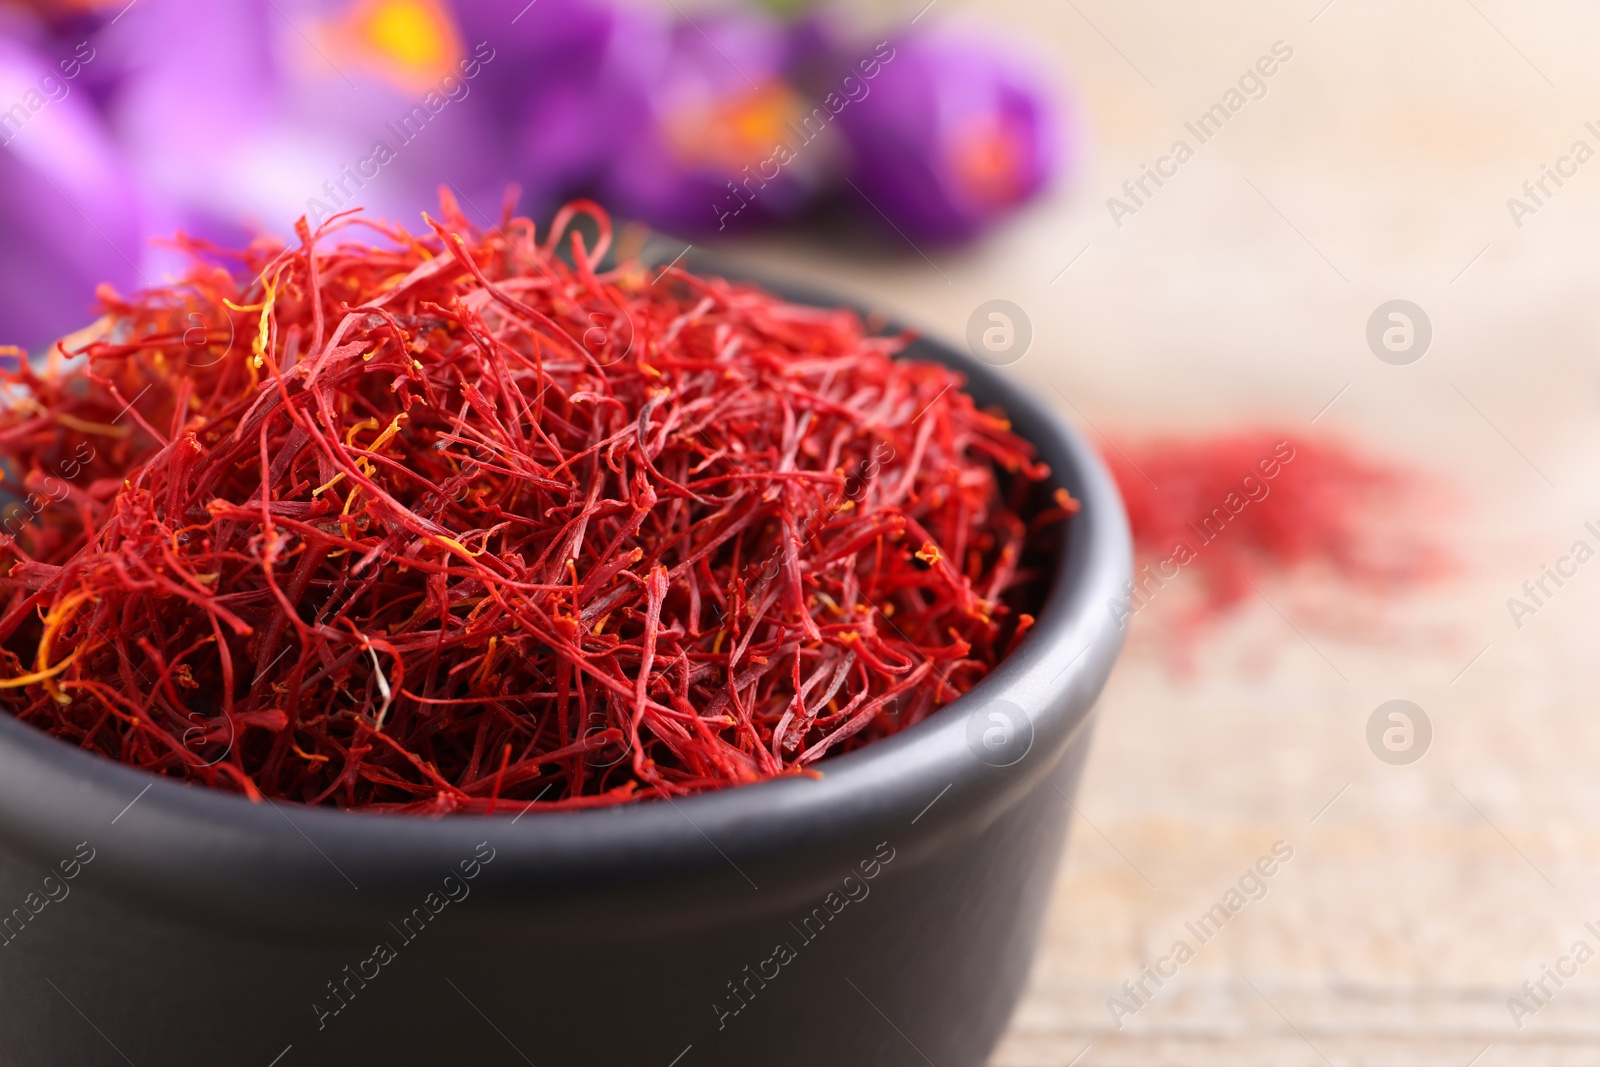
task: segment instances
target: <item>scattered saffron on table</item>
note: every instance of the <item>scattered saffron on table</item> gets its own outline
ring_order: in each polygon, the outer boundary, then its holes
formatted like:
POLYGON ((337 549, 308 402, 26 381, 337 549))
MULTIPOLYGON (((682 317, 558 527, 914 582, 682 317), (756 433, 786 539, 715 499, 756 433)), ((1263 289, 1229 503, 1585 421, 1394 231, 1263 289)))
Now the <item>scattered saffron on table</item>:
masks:
POLYGON ((999 412, 979 410, 948 368, 894 357, 910 338, 872 336, 853 312, 791 305, 750 286, 629 262, 603 270, 611 224, 595 204, 569 204, 540 241, 526 218, 476 230, 448 198, 425 236, 346 215, 286 246, 263 240, 237 254, 183 241, 202 263, 181 283, 123 298, 106 290, 101 322, 58 346, 47 368, 10 371, 0 433, 6 485, 40 497, 39 515, 6 545, 0 630, 0 707, 60 738, 148 771, 261 797, 366 810, 439 813, 581 807, 673 796, 813 770, 818 761, 912 726, 981 679, 1025 633, 1044 594, 1048 542, 1077 508, 999 412), (347 237, 359 225, 379 233, 375 247, 347 237))
POLYGON ((1160 438, 1104 453, 1127 507, 1138 559, 1128 607, 1131 615, 1159 596, 1182 600, 1180 626, 1189 630, 1212 623, 1253 593, 1267 577, 1301 569, 1321 569, 1347 584, 1385 591, 1443 575, 1450 565, 1415 525, 1418 509, 1405 503, 1420 487, 1412 473, 1366 459, 1335 441, 1259 431, 1245 431, 1187 438, 1160 438), (1187 583, 1189 595, 1181 598, 1161 591, 1173 580, 1187 583))

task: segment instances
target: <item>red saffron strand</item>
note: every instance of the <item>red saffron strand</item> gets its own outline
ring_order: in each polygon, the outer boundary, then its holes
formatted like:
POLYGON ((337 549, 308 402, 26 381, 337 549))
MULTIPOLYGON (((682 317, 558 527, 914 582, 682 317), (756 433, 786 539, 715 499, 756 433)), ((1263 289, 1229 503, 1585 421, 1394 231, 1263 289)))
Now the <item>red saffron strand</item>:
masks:
POLYGON ((513 746, 508 740, 503 747, 500 765, 494 777, 494 783, 485 814, 492 815, 500 793, 506 768, 509 762, 513 746))
POLYGON ((853 312, 792 305, 750 286, 627 262, 603 269, 610 223, 595 204, 573 203, 541 242, 526 218, 477 231, 447 197, 425 236, 345 215, 285 246, 259 240, 222 269, 213 248, 183 282, 125 297, 102 291, 103 319, 54 351, 49 366, 6 373, 0 444, 6 479, 50 493, 1 552, 0 707, 60 738, 149 771, 261 798, 413 814, 490 813, 505 803, 571 809, 671 797, 792 773, 915 724, 983 677, 1032 625, 1073 499, 1044 491, 1048 471, 999 414, 978 409, 951 369, 896 357, 910 338, 872 336, 853 312), (564 236, 579 214, 600 225, 594 248, 564 236), (351 238, 364 225, 384 238, 376 247, 351 238))

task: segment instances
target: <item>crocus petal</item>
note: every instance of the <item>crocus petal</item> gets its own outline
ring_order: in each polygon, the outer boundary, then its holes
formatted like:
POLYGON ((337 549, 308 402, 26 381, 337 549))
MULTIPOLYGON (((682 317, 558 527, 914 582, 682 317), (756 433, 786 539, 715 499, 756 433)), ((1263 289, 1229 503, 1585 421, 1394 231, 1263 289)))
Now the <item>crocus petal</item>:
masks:
POLYGON ((602 187, 606 199, 625 212, 662 227, 693 233, 791 215, 808 203, 820 185, 826 157, 821 150, 804 150, 799 123, 810 110, 807 101, 785 76, 791 48, 782 26, 769 18, 753 15, 702 16, 674 27, 669 50, 660 65, 637 82, 648 124, 639 134, 618 143, 602 187))
POLYGON ((138 264, 143 253, 139 208, 128 173, 99 118, 70 80, 63 78, 55 60, 0 37, 0 230, 0 342, 36 348, 86 324, 92 317, 94 289, 104 281, 127 290, 142 282, 138 264))
POLYGON ((646 127, 646 109, 637 86, 641 72, 658 68, 668 47, 667 20, 657 12, 593 0, 453 0, 464 41, 489 43, 497 54, 494 62, 483 69, 473 89, 482 99, 476 104, 508 151, 507 171, 501 178, 522 183, 533 217, 544 217, 572 195, 592 191, 618 143, 638 136, 646 127))
POLYGON ((480 86, 489 71, 506 62, 488 42, 475 43, 454 24, 452 11, 434 0, 240 0, 200 6, 189 0, 145 0, 126 21, 143 62, 129 77, 115 104, 118 127, 145 184, 159 192, 164 220, 211 233, 238 224, 283 234, 289 221, 306 214, 313 224, 347 208, 366 207, 376 216, 412 221, 445 183, 488 212, 497 209, 515 154, 480 86))
POLYGON ((892 43, 892 57, 883 63, 865 98, 850 103, 838 116, 853 155, 852 178, 872 205, 863 209, 870 217, 881 211, 912 240, 949 241, 967 239, 1038 194, 1048 183, 1059 162, 1062 129, 1044 82, 1018 61, 1016 44, 991 42, 952 26, 920 31, 892 43))

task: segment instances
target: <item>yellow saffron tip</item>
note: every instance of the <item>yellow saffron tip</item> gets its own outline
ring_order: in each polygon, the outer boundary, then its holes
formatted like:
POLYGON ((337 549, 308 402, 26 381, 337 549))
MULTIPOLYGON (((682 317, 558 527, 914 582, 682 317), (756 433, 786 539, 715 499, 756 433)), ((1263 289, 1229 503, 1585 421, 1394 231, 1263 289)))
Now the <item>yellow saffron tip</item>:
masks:
POLYGON ((78 653, 76 650, 59 663, 49 668, 13 678, 0 680, 0 689, 7 688, 16 688, 41 682, 54 677, 67 669, 75 660, 78 653))

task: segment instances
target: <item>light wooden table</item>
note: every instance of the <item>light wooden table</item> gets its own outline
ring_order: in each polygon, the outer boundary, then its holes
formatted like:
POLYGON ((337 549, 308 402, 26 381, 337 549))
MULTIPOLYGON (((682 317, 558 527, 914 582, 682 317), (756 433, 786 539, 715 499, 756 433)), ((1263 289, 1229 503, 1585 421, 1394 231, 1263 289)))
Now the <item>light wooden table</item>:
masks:
POLYGON ((1150 611, 1110 686, 1033 982, 993 1067, 1358 1064, 1506 1067, 1513 1064, 1600 1064, 1600 958, 1589 963, 1518 1029, 1505 1002, 1582 939, 1600 952, 1600 844, 1599 561, 1587 565, 1518 629, 1505 604, 1522 586, 1600 522, 1595 307, 1600 158, 1579 168, 1517 227, 1505 201, 1583 140, 1599 152, 1600 10, 1571 0, 1303 0, 1190 4, 1172 0, 1010 1, 982 6, 948 2, 927 17, 981 17, 1022 29, 1075 93, 1088 144, 1072 185, 978 248, 889 263, 853 261, 794 240, 737 249, 756 263, 858 289, 956 339, 978 302, 1002 296, 1025 307, 1037 331, 1032 353, 1009 371, 1112 438, 1250 422, 1332 432, 1425 471, 1454 494, 1422 514, 1463 563, 1455 580, 1384 604, 1306 578, 1264 589, 1306 635, 1254 602, 1199 645, 1193 674, 1172 675, 1160 654, 1161 605, 1150 611), (1253 99, 1119 229, 1105 201, 1158 156, 1278 40, 1294 52, 1253 99), (1278 840, 1295 850, 1251 903, 1118 1030, 1106 1002, 1155 961, 1278 840), (1380 363, 1363 340, 1368 315, 1393 297, 1422 305, 1435 328, 1430 352, 1410 367, 1380 363), (1430 751, 1410 767, 1380 763, 1364 741, 1368 716, 1394 697, 1423 706, 1435 729, 1430 751))

